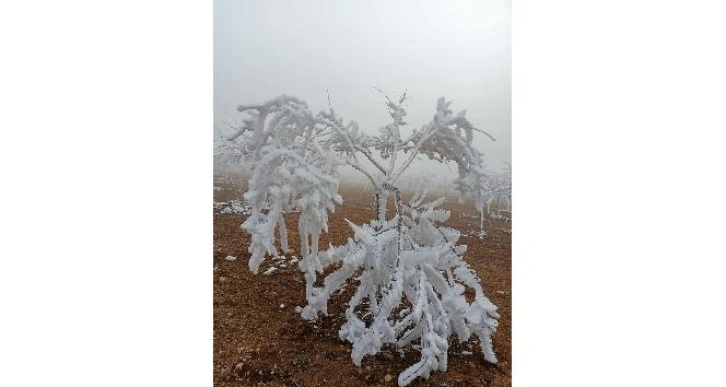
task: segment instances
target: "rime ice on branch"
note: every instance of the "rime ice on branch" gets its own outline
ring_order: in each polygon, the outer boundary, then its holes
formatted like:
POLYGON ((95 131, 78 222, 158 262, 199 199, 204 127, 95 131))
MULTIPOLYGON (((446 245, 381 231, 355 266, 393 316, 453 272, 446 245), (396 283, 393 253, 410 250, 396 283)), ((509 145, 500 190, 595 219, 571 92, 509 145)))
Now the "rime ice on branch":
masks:
POLYGON ((377 354, 384 344, 392 344, 402 351, 415 341, 420 344, 421 360, 398 375, 398 385, 405 386, 418 377, 428 378, 432 370, 446 371, 448 339, 453 334, 462 342, 477 336, 486 361, 496 362, 491 336, 498 325, 496 308, 486 296, 478 278, 463 259, 467 246, 457 244, 460 232, 440 225, 450 217, 448 211, 436 208, 444 201, 424 202, 425 192, 419 192, 408 202, 403 201, 396 183, 418 155, 442 162, 454 161, 459 168, 454 187, 463 194, 473 194, 482 208, 489 181, 480 152, 471 145, 475 131, 495 139, 475 127, 465 118, 466 110, 454 114, 444 97, 438 100, 435 114, 430 122, 403 138, 406 98, 405 94, 396 101, 386 96, 391 121, 376 137, 362 133, 354 121, 345 124, 333 109, 313 114, 304 102, 294 97, 282 96, 261 104, 239 106, 238 110, 249 115, 228 139, 244 138, 245 160, 255 166, 245 197, 253 211, 242 226, 251 236, 249 268, 256 274, 266 255, 279 255, 275 242, 275 229, 279 232, 281 250, 289 251, 284 213, 299 209, 299 229, 302 245, 300 268, 305 275, 307 304, 301 312, 302 319, 312 320, 327 312, 328 300, 350 278, 358 285, 345 314, 346 320, 339 332, 340 338, 353 343, 352 360, 359 367, 364 356, 377 354), (351 166, 369 180, 376 192, 376 213, 370 223, 358 225, 348 221, 355 234, 344 246, 332 246, 326 251, 318 252, 319 235, 327 229, 328 215, 342 200, 338 193, 336 170, 341 165, 351 166), (338 265, 338 269, 325 278, 321 287, 315 285, 317 275, 330 265, 338 265), (388 199, 394 199, 395 213, 391 216, 385 211, 388 199), (474 290, 475 298, 471 303, 463 295, 467 287, 474 290))

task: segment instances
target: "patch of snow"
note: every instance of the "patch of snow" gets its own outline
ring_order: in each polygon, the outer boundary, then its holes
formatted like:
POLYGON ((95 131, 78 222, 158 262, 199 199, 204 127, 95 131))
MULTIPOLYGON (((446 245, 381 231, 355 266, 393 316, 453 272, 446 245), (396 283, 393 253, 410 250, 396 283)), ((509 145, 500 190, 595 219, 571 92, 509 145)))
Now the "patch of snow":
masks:
POLYGON ((487 234, 486 232, 482 231, 475 230, 471 230, 471 231, 463 233, 461 234, 464 236, 471 237, 475 237, 479 239, 484 239, 484 238, 487 234))
POLYGON ((270 267, 270 268, 266 270, 263 274, 268 275, 272 275, 278 269, 275 267, 270 267))
POLYGON ((241 214, 248 215, 252 213, 252 209, 245 201, 235 200, 231 200, 227 202, 213 202, 213 208, 218 211, 222 213, 233 214, 241 214))

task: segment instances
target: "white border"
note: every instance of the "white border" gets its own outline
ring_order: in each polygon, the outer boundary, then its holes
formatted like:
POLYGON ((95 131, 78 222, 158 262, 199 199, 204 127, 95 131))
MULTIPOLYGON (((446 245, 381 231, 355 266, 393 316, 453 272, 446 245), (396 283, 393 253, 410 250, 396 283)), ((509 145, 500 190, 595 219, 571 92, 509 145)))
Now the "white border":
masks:
MULTIPOLYGON (((0 11, 3 60, 0 64, 0 174, 3 178, 0 253, 0 348, 0 385, 19 386, 70 382, 74 386, 210 385, 212 358, 211 235, 212 12, 211 3, 145 2, 42 1, 5 3, 0 11)), ((515 386, 657 386, 726 385, 720 362, 726 342, 722 309, 724 250, 721 235, 724 228, 723 148, 725 75, 723 11, 718 2, 619 1, 603 3, 572 1, 516 1, 513 5, 514 256, 513 379, 515 386)))

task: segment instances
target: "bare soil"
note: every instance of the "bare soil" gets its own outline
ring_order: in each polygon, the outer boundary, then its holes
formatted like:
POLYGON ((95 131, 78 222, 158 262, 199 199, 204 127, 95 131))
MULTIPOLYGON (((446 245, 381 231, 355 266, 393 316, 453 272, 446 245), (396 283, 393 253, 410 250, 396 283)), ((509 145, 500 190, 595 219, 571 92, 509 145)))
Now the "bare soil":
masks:
MULTIPOLYGON (((241 214, 225 214, 215 211, 213 268, 214 284, 214 386, 222 387, 263 385, 268 386, 395 386, 400 372, 419 360, 419 351, 408 350, 403 358, 388 347, 377 355, 365 357, 361 367, 356 367, 351 360, 351 344, 340 340, 338 333, 346 303, 351 295, 350 287, 331 298, 327 317, 322 317, 315 322, 304 322, 294 310, 295 306, 305 306, 304 278, 297 266, 289 263, 271 275, 261 274, 273 264, 269 258, 264 261, 257 276, 248 270, 248 251, 249 235, 239 227, 246 217, 241 214), (237 257, 233 262, 224 259, 229 255, 237 257)), ((501 315, 499 327, 493 338, 495 351, 499 362, 495 364, 485 362, 476 339, 462 344, 455 339, 450 342, 447 372, 433 372, 428 380, 417 379, 410 386, 511 386, 511 224, 501 221, 486 220, 484 225, 488 235, 482 240, 474 236, 463 236, 458 243, 469 245, 466 259, 480 277, 485 291, 501 315), (473 354, 462 354, 465 350, 473 354)), ((344 219, 360 224, 371 220, 373 197, 371 191, 357 187, 346 187, 340 191, 345 201, 330 217, 330 232, 321 237, 321 250, 330 244, 341 245, 353 234, 344 219)), ((467 233, 479 230, 479 220, 472 203, 460 204, 450 196, 442 207, 452 211, 452 215, 446 225, 467 233)), ((241 198, 242 188, 233 184, 215 182, 215 202, 241 198)), ((286 217, 291 248, 299 253, 296 214, 286 217)))

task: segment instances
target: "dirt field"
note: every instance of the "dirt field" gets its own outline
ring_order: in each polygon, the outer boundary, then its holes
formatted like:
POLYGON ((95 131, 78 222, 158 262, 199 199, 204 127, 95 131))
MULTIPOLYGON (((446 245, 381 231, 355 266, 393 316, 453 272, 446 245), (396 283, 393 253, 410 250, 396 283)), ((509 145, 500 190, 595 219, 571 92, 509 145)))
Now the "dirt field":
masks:
MULTIPOLYGON (((396 385, 398 374, 419 360, 419 351, 409 350, 403 359, 393 351, 387 349, 373 357, 365 357, 361 367, 356 367, 351 360, 351 343, 339 341, 338 334, 345 303, 351 296, 350 290, 332 296, 328 310, 330 317, 323 317, 314 323, 305 323, 293 309, 305 305, 304 279, 296 264, 277 261, 277 271, 271 275, 261 274, 274 263, 266 258, 257 276, 248 270, 248 251, 249 235, 239 227, 246 215, 215 211, 213 268, 214 284, 214 386, 224 387, 260 385, 273 386, 327 386, 396 385), (230 255, 238 258, 233 261, 225 260, 230 255)), ((473 340, 463 344, 451 340, 447 372, 433 372, 429 380, 417 379, 410 386, 511 386, 511 241, 510 224, 501 221, 485 222, 486 237, 482 240, 472 236, 462 237, 458 242, 469 245, 466 260, 479 275, 486 293, 501 314, 500 325, 494 336, 494 347, 499 363, 495 365, 485 362, 477 342, 473 340), (466 356, 462 351, 473 352, 466 356)), ((330 217, 330 233, 321 236, 321 251, 330 243, 342 245, 352 234, 344 218, 360 224, 372 218, 372 193, 357 187, 348 187, 340 191, 345 201, 330 217)), ((448 199, 443 207, 453 212, 446 225, 456 228, 465 234, 479 230, 479 220, 471 203, 462 205, 448 199)), ((241 188, 233 185, 215 182, 214 200, 218 202, 241 198, 241 188)), ((299 253, 296 217, 287 217, 291 247, 299 253)))

